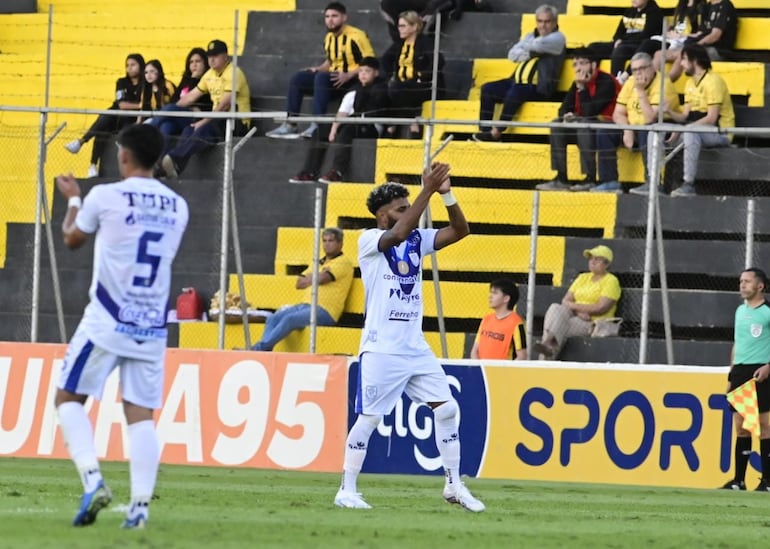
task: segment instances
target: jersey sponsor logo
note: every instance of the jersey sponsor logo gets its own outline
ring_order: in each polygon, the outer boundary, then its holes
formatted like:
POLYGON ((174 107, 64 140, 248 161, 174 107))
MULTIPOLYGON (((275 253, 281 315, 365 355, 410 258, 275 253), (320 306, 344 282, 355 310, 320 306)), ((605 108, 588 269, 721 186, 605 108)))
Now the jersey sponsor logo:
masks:
POLYGON ((482 330, 482 335, 491 339, 493 339, 499 341, 503 341, 505 338, 505 334, 491 331, 487 330, 482 330))
POLYGON ((165 311, 155 308, 136 307, 131 305, 126 305, 119 310, 118 316, 118 320, 122 322, 136 325, 142 327, 161 327, 165 325, 165 311))
MULTIPOLYGON (((372 473, 429 474, 443 474, 441 459, 436 445, 433 413, 427 405, 413 402, 403 394, 393 411, 383 419, 369 440, 367 456, 362 471, 372 473)), ((454 365, 443 365, 451 391, 460 408, 461 419, 458 436, 461 443, 461 474, 476 476, 480 470, 486 439, 486 430, 488 410, 483 368, 454 365)), ((349 397, 348 418, 349 428, 355 422, 356 416, 354 407, 359 367, 358 361, 354 361, 349 370, 349 397)))

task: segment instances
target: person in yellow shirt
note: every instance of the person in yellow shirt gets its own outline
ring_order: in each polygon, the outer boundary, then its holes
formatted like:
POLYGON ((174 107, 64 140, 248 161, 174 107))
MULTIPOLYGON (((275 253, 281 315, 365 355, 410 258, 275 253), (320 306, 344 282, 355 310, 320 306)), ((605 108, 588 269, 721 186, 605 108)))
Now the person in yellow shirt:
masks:
MULTIPOLYGON (((614 124, 647 125, 656 122, 661 104, 668 105, 672 111, 678 111, 680 107, 679 99, 673 85, 668 78, 656 71, 649 53, 639 52, 632 56, 630 63, 631 76, 627 79, 617 97, 613 118, 614 124), (660 98, 661 79, 665 79, 663 103, 660 98)), ((599 163, 604 166, 604 173, 613 173, 617 179, 617 149, 621 143, 630 150, 637 150, 641 153, 645 171, 645 180, 647 180, 647 145, 649 132, 643 128, 636 130, 620 130, 609 128, 597 130, 597 147, 599 151, 599 163)), ((597 187, 593 190, 620 191, 620 185, 616 180, 613 184, 605 184, 603 188, 597 187)), ((630 189, 633 194, 647 194, 648 184, 630 189)))
POLYGON ((591 249, 584 250, 583 254, 588 260, 589 271, 578 275, 560 304, 551 304, 544 318, 544 326, 542 339, 534 344, 533 348, 540 353, 541 358, 556 359, 561 351, 568 338, 572 336, 587 336, 591 334, 595 320, 614 317, 621 294, 621 290, 618 278, 607 270, 613 259, 613 251, 605 245, 599 245, 591 249))
MULTIPOLYGON (((318 279, 318 296, 317 325, 322 326, 332 326, 336 324, 343 312, 344 306, 353 280, 353 265, 349 258, 343 254, 343 230, 334 227, 324 229, 322 236, 325 256, 320 260, 318 279)), ((302 329, 310 325, 312 294, 312 267, 308 267, 298 278, 295 287, 299 290, 304 290, 302 303, 280 308, 267 319, 262 339, 250 348, 256 351, 272 351, 273 347, 292 331, 302 329)))
MULTIPOLYGON (((250 89, 245 75, 240 68, 235 69, 228 54, 227 44, 220 40, 212 40, 208 45, 206 51, 210 69, 203 75, 195 88, 179 99, 176 105, 180 107, 192 107, 206 94, 211 95, 212 112, 229 112, 234 100, 237 112, 250 112, 250 89)), ((175 178, 181 173, 192 156, 223 140, 226 126, 226 119, 201 118, 184 129, 175 147, 162 157, 161 164, 165 176, 175 178)), ((249 120, 236 119, 234 126, 234 135, 241 136, 248 132, 249 120)))
POLYGON ((515 283, 508 279, 498 279, 490 283, 489 306, 493 311, 484 317, 481 321, 474 344, 470 353, 470 358, 477 359, 527 360, 526 332, 524 320, 514 309, 519 299, 519 291, 515 283))
MULTIPOLYGON (((735 115, 730 93, 723 78, 711 70, 711 60, 705 47, 697 44, 689 44, 684 47, 681 54, 681 62, 686 75, 690 77, 685 87, 685 106, 681 113, 675 112, 668 113, 675 120, 693 127, 714 126, 722 129, 735 127, 735 115)), ((672 197, 692 196, 696 195, 695 180, 701 148, 729 147, 733 135, 726 133, 704 133, 684 132, 683 138, 684 144, 684 175, 682 185, 671 193, 672 197)))

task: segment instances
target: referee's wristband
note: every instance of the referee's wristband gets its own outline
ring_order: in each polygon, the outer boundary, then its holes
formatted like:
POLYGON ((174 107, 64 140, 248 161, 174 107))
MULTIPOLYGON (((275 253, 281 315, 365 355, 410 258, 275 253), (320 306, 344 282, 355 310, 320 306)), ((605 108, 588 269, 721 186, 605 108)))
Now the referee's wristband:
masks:
POLYGON ((69 198, 68 203, 68 208, 72 208, 74 207, 80 209, 82 206, 82 200, 80 196, 73 196, 69 198))
POLYGON ((457 200, 453 194, 451 190, 449 192, 440 195, 443 202, 446 207, 449 207, 454 205, 457 204, 457 200))

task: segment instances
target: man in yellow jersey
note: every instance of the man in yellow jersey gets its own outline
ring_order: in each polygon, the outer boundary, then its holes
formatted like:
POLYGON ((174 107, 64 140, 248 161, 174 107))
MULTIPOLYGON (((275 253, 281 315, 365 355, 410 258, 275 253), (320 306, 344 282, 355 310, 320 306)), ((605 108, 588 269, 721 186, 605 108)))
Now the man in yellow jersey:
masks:
POLYGON ((519 291, 515 283, 508 279, 496 279, 490 285, 489 306, 493 311, 484 317, 480 324, 474 344, 471 350, 470 357, 474 359, 495 359, 510 360, 514 359, 526 360, 526 334, 524 320, 514 310, 519 298, 519 291))
MULTIPOLYGON (((343 239, 343 230, 334 227, 324 229, 322 236, 325 256, 320 260, 318 279, 318 298, 317 323, 321 326, 331 326, 336 324, 342 314, 351 285, 353 276, 353 263, 342 253, 343 239)), ((304 291, 303 302, 298 304, 281 308, 267 319, 262 339, 250 348, 254 351, 272 351, 273 347, 293 330, 299 330, 310 325, 311 310, 312 268, 308 268, 297 278, 296 289, 304 291)))
MULTIPOLYGON (((723 78, 711 70, 711 60, 705 47, 698 44, 689 44, 684 46, 681 55, 681 62, 686 75, 690 77, 685 88, 685 104, 681 113, 671 112, 667 113, 677 122, 685 123, 689 126, 715 126, 723 129, 735 127, 735 116, 730 93, 723 78)), ((695 180, 701 148, 729 147, 733 135, 726 133, 702 133, 684 132, 683 138, 684 144, 684 175, 682 185, 670 194, 674 197, 684 197, 696 195, 695 180)))
MULTIPOLYGON (((668 77, 656 71, 649 53, 639 52, 632 56, 630 63, 632 76, 627 79, 617 97, 613 120, 617 124, 626 124, 643 126, 656 122, 661 104, 668 105, 671 111, 678 111, 680 107, 679 97, 668 77), (664 96, 662 102, 660 96, 661 79, 664 79, 664 96)), ((600 169, 600 173, 605 173, 609 182, 598 186, 592 190, 622 192, 618 182, 617 157, 617 149, 621 143, 630 150, 637 150, 641 153, 645 171, 645 180, 647 180, 647 155, 648 129, 641 127, 637 130, 618 130, 610 128, 597 130, 597 144, 600 169)), ((634 194, 647 194, 649 188, 646 183, 629 190, 634 194)))
MULTIPOLYGON (((213 103, 212 112, 229 112, 233 101, 236 101, 236 110, 240 112, 250 112, 250 91, 246 77, 241 69, 234 70, 225 41, 213 40, 207 45, 207 55, 210 68, 201 78, 196 87, 180 98, 177 104, 180 108, 194 105, 204 94, 209 94, 213 103)), ((167 177, 176 178, 181 173, 192 156, 223 140, 227 120, 202 118, 194 122, 183 131, 175 147, 162 157, 161 166, 167 177)), ((243 136, 249 127, 249 120, 236 120, 234 134, 243 136)))
MULTIPOLYGON (((348 19, 345 6, 339 2, 332 2, 324 9, 324 19, 328 31, 324 40, 325 59, 320 65, 303 69, 294 74, 290 80, 287 101, 287 112, 290 117, 300 115, 302 99, 306 95, 313 95, 312 115, 325 115, 330 101, 342 97, 357 81, 358 68, 361 60, 366 57, 376 57, 367 34, 364 31, 347 24, 348 19)), ((275 129, 266 133, 267 137, 287 139, 305 138, 310 140, 318 129, 318 124, 312 123, 307 129, 300 133, 295 123, 285 123, 275 129)))

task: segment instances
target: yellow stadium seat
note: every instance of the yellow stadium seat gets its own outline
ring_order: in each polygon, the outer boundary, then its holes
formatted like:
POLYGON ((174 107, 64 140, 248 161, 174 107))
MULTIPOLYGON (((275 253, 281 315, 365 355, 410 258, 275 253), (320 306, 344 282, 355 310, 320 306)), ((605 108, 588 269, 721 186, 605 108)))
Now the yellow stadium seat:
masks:
MULTIPOLYGON (((459 242, 439 252, 436 261, 441 271, 496 272, 525 273, 529 271, 530 236, 523 236, 471 234, 459 242)), ((279 227, 278 231, 275 260, 275 274, 287 274, 292 268, 307 266, 309 262, 308 251, 312 249, 312 243, 314 232, 312 228, 279 227)), ((537 272, 552 275, 554 285, 560 286, 563 271, 565 238, 555 236, 540 236, 538 240, 536 267, 537 272)), ((358 232, 349 230, 345 241, 344 250, 356 266, 358 265, 358 232)), ((430 268, 432 259, 430 255, 425 259, 424 268, 430 268)))
MULTIPOLYGON (((452 141, 442 152, 439 159, 452 165, 452 175, 471 178, 482 178, 528 180, 540 182, 552 179, 554 174, 550 167, 550 148, 549 144, 523 143, 479 143, 471 141, 452 141)), ((380 139, 377 144, 377 155, 375 169, 375 181, 380 182, 388 180, 390 174, 418 174, 422 172, 423 160, 423 144, 416 141, 380 139)), ((621 147, 618 152, 618 164, 620 180, 628 182, 644 182, 643 167, 639 154, 630 152, 621 147)), ((568 146, 568 169, 571 174, 580 173, 580 165, 577 147, 568 146)))
MULTIPOLYGON (((361 328, 339 327, 321 327, 317 328, 316 349, 317 354, 334 354, 357 355, 361 336, 361 328)), ((217 349, 218 335, 218 326, 216 322, 186 322, 179 325, 179 348, 217 349)), ((292 332, 287 338, 277 344, 274 351, 279 352, 293 352, 308 353, 310 346, 310 329, 292 332)), ((242 348, 245 341, 242 324, 230 324, 226 326, 224 349, 242 348)), ((453 358, 463 358, 465 343, 465 333, 449 332, 447 335, 448 357, 453 358)), ((434 353, 441 355, 440 336, 438 332, 426 332, 425 336, 434 353)), ((252 344, 259 340, 264 329, 264 324, 255 323, 248 326, 252 344)))
MULTIPOLYGON (((613 238, 616 219, 617 196, 611 193, 540 193, 539 227, 561 227, 587 229, 602 229, 604 238, 613 238)), ((462 207, 466 217, 476 223, 527 226, 531 225, 533 192, 529 190, 457 187, 453 191, 462 207)), ((342 218, 365 219, 373 219, 364 203, 373 186, 359 183, 336 183, 328 187, 326 205, 326 226, 340 226, 342 218)), ((448 215, 443 205, 436 197, 431 204, 432 219, 437 222, 448 222, 448 215)), ((412 197, 420 190, 416 186, 408 186, 412 197)))

